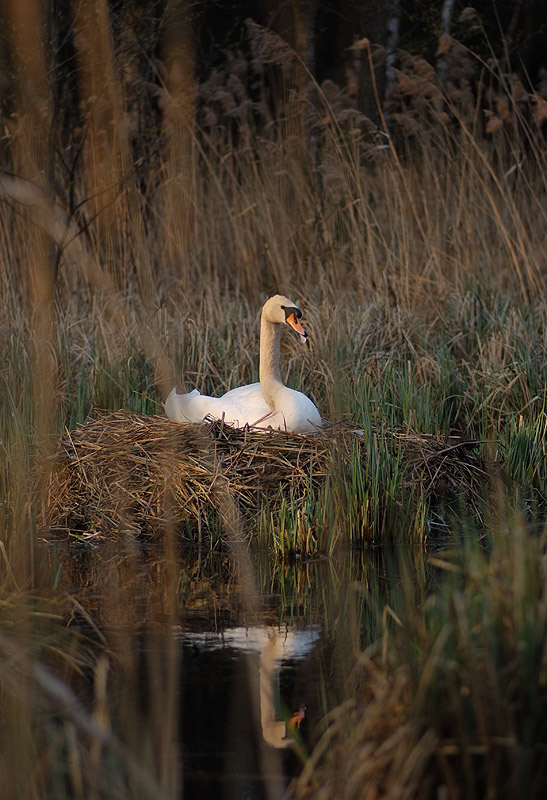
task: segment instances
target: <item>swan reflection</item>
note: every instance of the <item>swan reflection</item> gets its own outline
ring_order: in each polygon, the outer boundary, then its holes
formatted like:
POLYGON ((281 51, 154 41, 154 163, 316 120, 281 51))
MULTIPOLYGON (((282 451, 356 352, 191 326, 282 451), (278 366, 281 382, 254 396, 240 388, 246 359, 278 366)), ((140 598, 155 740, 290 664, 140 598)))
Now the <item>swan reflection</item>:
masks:
POLYGON ((275 748, 287 748, 294 742, 292 735, 299 727, 305 715, 305 707, 301 706, 292 715, 288 724, 280 715, 280 675, 283 668, 283 662, 303 660, 309 655, 320 635, 318 628, 310 628, 302 630, 287 627, 263 626, 240 626, 217 632, 182 632, 182 640, 199 651, 229 648, 243 654, 258 654, 258 695, 260 710, 260 723, 262 738, 269 745, 275 748))

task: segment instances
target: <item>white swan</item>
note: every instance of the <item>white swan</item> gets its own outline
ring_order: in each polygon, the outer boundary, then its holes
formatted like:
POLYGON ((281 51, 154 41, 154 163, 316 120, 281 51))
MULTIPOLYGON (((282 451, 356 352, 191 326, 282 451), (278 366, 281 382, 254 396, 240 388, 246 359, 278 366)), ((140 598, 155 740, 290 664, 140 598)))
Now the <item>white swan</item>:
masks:
POLYGON ((272 428, 301 433, 316 432, 321 425, 321 418, 318 410, 311 400, 301 392, 286 387, 281 380, 280 369, 280 340, 282 324, 287 322, 306 342, 307 334, 298 319, 303 315, 294 303, 282 295, 277 295, 268 299, 262 308, 260 338, 260 382, 233 389, 219 398, 201 395, 196 389, 187 394, 179 394, 174 387, 165 401, 165 410, 168 417, 180 422, 200 422, 208 416, 219 419, 224 418, 226 423, 234 427, 272 428))

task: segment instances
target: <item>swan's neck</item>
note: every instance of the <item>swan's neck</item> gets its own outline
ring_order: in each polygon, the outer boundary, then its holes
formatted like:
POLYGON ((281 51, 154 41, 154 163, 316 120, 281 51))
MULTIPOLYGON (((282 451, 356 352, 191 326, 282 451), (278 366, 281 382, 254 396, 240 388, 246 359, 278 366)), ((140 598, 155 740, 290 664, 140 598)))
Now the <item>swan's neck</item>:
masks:
POLYGON ((262 394, 264 398, 273 410, 275 410, 275 399, 279 388, 283 386, 280 373, 280 347, 281 325, 267 321, 263 317, 261 321, 260 344, 260 361, 259 376, 262 394))

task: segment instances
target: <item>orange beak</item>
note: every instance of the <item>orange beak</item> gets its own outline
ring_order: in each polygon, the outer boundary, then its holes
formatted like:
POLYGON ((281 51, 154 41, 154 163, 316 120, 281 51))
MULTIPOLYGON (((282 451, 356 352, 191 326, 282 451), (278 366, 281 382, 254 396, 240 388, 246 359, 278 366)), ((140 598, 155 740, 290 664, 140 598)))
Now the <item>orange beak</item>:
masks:
POLYGON ((294 312, 287 316, 286 321, 305 341, 308 335, 306 331, 296 317, 296 315, 294 312))

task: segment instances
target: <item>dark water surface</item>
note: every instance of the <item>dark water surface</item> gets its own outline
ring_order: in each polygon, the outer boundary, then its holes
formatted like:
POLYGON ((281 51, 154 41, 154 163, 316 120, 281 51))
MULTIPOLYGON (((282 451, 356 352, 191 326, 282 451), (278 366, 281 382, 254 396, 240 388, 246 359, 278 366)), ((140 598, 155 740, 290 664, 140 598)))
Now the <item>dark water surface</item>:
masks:
POLYGON ((243 578, 232 553, 177 555, 164 549, 129 545, 121 556, 119 545, 77 546, 56 552, 66 587, 75 595, 110 654, 112 704, 110 727, 130 747, 143 748, 142 737, 149 737, 153 763, 163 761, 179 774, 180 795, 186 798, 281 798, 292 776, 297 775, 322 730, 322 721, 329 710, 347 697, 347 682, 358 651, 380 635, 383 610, 392 592, 400 589, 401 578, 399 554, 385 549, 342 552, 333 558, 283 563, 268 554, 248 555, 252 573, 243 578))

